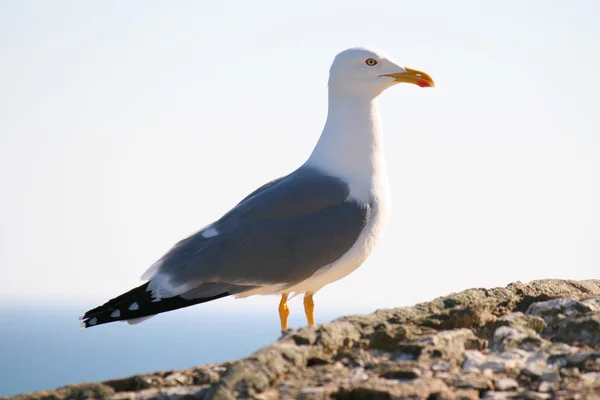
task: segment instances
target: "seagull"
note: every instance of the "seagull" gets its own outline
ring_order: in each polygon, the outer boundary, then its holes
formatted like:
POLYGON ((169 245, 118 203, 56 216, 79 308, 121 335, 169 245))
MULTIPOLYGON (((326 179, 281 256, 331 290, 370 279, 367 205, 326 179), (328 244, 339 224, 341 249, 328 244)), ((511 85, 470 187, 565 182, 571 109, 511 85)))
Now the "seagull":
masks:
POLYGON ((81 326, 86 328, 117 321, 140 322, 157 314, 230 296, 243 298, 254 295, 280 295, 279 312, 281 331, 288 330, 288 296, 304 294, 303 304, 308 326, 314 325, 314 294, 328 284, 340 280, 358 268, 374 250, 387 224, 390 205, 389 185, 383 146, 378 97, 386 89, 399 83, 409 83, 424 87, 434 87, 434 80, 426 73, 400 65, 382 51, 365 47, 353 47, 336 55, 329 71, 327 119, 319 139, 308 159, 290 174, 271 181, 255 190, 219 219, 177 243, 142 275, 143 284, 87 312, 81 318, 81 326))

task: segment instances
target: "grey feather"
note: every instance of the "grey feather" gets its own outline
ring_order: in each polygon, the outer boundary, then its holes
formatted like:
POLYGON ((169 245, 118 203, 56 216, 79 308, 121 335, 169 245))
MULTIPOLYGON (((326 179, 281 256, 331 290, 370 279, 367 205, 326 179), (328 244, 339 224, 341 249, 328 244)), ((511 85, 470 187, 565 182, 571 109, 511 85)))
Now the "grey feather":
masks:
POLYGON ((232 295, 246 291, 255 288, 255 286, 243 286, 219 283, 203 283, 195 288, 180 295, 184 299, 188 300, 200 298, 208 298, 213 297, 226 292, 232 295))
MULTIPOLYGON (((338 178, 326 175, 315 169, 303 167, 291 174, 268 183, 252 193, 219 220, 212 225, 218 232, 217 236, 205 237, 199 232, 177 243, 163 258, 157 273, 168 277, 171 285, 193 287, 209 283, 248 286, 257 286, 273 284, 293 284, 308 278, 320 268, 337 260, 353 246, 368 221, 370 214, 370 205, 348 200, 349 186, 338 178)), ((207 291, 210 287, 205 287, 199 291, 207 291)))

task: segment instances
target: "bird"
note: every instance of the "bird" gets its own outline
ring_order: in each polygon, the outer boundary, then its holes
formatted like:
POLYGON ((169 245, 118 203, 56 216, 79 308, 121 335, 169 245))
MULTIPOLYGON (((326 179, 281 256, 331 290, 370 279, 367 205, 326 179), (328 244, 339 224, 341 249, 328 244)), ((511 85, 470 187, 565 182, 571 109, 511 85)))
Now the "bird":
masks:
POLYGON ((81 327, 87 328, 117 321, 125 321, 134 324, 160 313, 211 301, 228 296, 243 298, 255 295, 280 295, 278 309, 281 331, 288 330, 289 296, 302 295, 307 325, 315 325, 313 296, 326 285, 344 278, 362 265, 377 245, 387 225, 391 200, 384 151, 378 96, 388 88, 402 82, 423 87, 435 87, 434 81, 427 73, 400 65, 384 52, 373 48, 360 46, 343 50, 335 56, 329 71, 328 88, 328 112, 322 133, 306 161, 289 174, 268 182, 248 195, 219 219, 177 243, 142 275, 143 284, 81 315, 81 327))

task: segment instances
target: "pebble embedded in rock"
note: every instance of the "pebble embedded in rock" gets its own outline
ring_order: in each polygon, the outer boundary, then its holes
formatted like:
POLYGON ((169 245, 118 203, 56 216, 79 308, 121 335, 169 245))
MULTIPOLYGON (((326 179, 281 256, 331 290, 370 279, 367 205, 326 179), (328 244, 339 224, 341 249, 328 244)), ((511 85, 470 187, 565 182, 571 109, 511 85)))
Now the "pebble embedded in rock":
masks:
POLYGON ((517 389, 519 385, 517 381, 511 378, 501 378, 503 379, 495 380, 494 385, 496 390, 506 392, 504 391, 509 391, 517 389))

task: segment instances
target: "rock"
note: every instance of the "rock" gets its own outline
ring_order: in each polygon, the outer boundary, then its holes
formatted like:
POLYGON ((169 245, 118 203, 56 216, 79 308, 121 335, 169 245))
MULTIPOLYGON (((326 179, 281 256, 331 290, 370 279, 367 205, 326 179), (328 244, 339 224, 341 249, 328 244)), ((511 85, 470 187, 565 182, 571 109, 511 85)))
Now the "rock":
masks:
POLYGON ((493 388, 493 386, 489 378, 484 375, 480 374, 468 374, 455 381, 454 385, 458 388, 467 388, 474 389, 480 392, 487 391, 493 388))
POLYGON ((524 328, 518 329, 507 326, 500 326, 494 333, 491 346, 491 350, 494 352, 502 352, 506 350, 517 348, 530 351, 538 349, 545 345, 545 341, 537 335, 535 331, 524 328))
POLYGON ((417 368, 408 366, 409 367, 392 367, 384 371, 380 376, 387 379, 394 379, 402 381, 412 380, 418 378, 422 375, 421 371, 417 368))
MULTIPOLYGON (((481 371, 490 370, 497 373, 518 372, 522 370, 531 354, 525 351, 518 349, 513 349, 497 354, 484 355, 481 363, 477 363, 474 359, 470 359, 473 367, 478 369, 481 371)), ((464 363, 463 368, 464 370, 464 363)))
POLYGON ((496 390, 501 391, 509 391, 518 389, 519 385, 517 381, 511 378, 502 378, 500 379, 495 381, 494 384, 496 390))
POLYGON ((597 333, 600 328, 600 299, 596 298, 590 298, 580 301, 569 298, 561 298, 533 304, 528 309, 526 313, 542 317, 548 326, 546 330, 550 329, 552 333, 550 339, 556 341, 581 343, 596 349, 600 349, 600 337, 597 333))
POLYGON ((566 315, 575 313, 588 312, 592 310, 587 304, 570 298, 558 298, 552 300, 534 303, 528 308, 527 313, 536 316, 542 317, 545 321, 550 322, 558 315, 566 315))
POLYGON ((122 393, 110 399, 112 400, 159 400, 186 400, 202 398, 209 388, 205 386, 181 386, 179 387, 155 388, 143 390, 139 392, 128 392, 122 393), (128 397, 119 397, 124 395, 128 397))
POLYGON ((527 391, 523 393, 519 396, 523 396, 521 398, 529 400, 546 400, 551 398, 551 395, 547 393, 543 393, 532 391, 527 391))
POLYGON ((589 298, 582 301, 582 302, 585 306, 589 307, 590 310, 594 312, 599 311, 600 311, 600 299, 598 298, 589 298))
POLYGON ((541 382, 538 388, 538 391, 544 393, 550 392, 554 390, 554 385, 550 382, 546 381, 542 381, 544 382, 541 382))
POLYGON ((492 391, 488 391, 483 397, 483 399, 490 400, 503 400, 512 399, 517 397, 519 393, 517 392, 504 392, 492 391))
POLYGON ((437 360, 431 367, 431 369, 434 371, 448 371, 451 367, 452 366, 450 362, 443 360, 437 360))
POLYGON ((582 382, 587 385, 596 386, 600 386, 600 373, 596 372, 589 372, 591 373, 586 373, 582 375, 582 382))
POLYGON ((472 350, 466 350, 463 354, 465 360, 463 364, 462 363, 462 368, 464 371, 468 371, 476 369, 479 370, 482 364, 487 361, 487 356, 478 351, 472 350))
POLYGON ((532 330, 538 333, 542 333, 546 327, 546 324, 544 320, 538 316, 525 314, 521 312, 514 312, 507 315, 504 315, 498 318, 495 325, 500 326, 509 326, 515 328, 520 328, 532 330))
POLYGON ((429 399, 575 399, 600 398, 600 281, 541 280, 525 284, 518 282, 503 288, 466 290, 411 307, 375 311, 372 315, 344 317, 330 323, 287 332, 275 343, 259 350, 247 358, 229 363, 201 366, 179 371, 158 372, 98 383, 70 385, 54 390, 16 396, 12 400, 76 400, 83 399, 114 400, 263 399, 429 399))

